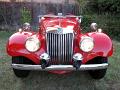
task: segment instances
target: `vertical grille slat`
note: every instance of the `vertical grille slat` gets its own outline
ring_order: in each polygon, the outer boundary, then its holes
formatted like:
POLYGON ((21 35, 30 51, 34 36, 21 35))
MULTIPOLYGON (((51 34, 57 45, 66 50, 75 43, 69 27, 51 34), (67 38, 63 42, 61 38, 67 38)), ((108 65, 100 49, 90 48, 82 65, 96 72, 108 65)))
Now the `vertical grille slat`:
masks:
POLYGON ((73 47, 73 33, 62 34, 52 33, 47 33, 47 52, 50 56, 51 57, 50 62, 50 64, 70 64, 71 59, 72 61, 73 47))
MULTIPOLYGON (((66 46, 65 48, 65 62, 67 58, 66 51, 66 46)), ((66 40, 67 42, 66 38, 66 34, 65 37, 65 47, 66 45, 66 40)))

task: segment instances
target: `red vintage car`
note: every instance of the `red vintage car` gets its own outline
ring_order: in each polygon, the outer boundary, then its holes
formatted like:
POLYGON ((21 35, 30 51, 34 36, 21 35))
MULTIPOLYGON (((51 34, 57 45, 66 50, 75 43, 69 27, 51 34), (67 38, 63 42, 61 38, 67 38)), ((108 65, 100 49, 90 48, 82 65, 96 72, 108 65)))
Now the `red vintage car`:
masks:
POLYGON ((102 29, 98 29, 96 23, 92 23, 90 27, 91 27, 91 32, 83 34, 81 28, 81 16, 68 15, 64 16, 60 15, 45 15, 39 17, 39 28, 38 32, 33 32, 35 31, 31 30, 30 25, 29 23, 25 23, 22 29, 19 29, 19 31, 13 34, 9 39, 7 45, 7 52, 11 57, 12 55, 12 67, 14 72, 17 77, 27 77, 30 71, 33 70, 47 71, 58 74, 62 74, 74 71, 87 70, 91 76, 95 79, 100 79, 104 77, 105 76, 108 65, 108 57, 112 55, 113 51, 113 47, 111 39, 104 33, 103 34, 102 29))

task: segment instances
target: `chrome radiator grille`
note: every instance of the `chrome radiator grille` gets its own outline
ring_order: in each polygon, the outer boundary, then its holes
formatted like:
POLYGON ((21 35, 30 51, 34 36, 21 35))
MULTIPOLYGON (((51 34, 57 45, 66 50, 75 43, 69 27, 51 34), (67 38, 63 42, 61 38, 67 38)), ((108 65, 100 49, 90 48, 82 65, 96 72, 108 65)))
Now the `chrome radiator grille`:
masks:
POLYGON ((73 48, 73 37, 74 37, 73 33, 62 34, 52 33, 47 33, 47 52, 50 56, 51 57, 50 62, 50 64, 70 64, 71 60, 72 60, 73 48))

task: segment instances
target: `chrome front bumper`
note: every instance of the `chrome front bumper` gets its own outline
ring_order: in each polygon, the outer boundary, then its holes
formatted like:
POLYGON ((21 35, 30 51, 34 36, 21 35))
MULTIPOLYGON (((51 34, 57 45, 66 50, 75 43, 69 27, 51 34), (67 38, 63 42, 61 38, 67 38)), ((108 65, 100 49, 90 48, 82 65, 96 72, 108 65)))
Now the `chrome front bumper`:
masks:
MULTIPOLYGON (((74 71, 77 69, 72 66, 74 65, 51 65, 48 67, 47 67, 44 69, 41 68, 41 65, 34 65, 20 64, 12 64, 12 68, 22 70, 39 70, 44 71, 57 70, 67 70, 74 71)), ((82 64, 78 70, 95 70, 104 69, 108 67, 108 63, 104 63, 102 64, 83 64, 85 65, 82 64)))

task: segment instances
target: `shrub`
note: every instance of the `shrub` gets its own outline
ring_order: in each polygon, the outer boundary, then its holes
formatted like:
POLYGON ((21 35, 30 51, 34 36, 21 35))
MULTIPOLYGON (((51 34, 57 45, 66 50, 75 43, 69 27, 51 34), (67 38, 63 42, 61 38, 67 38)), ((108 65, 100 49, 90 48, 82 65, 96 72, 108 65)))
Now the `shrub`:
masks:
POLYGON ((82 21, 81 25, 84 32, 86 32, 90 31, 90 27, 89 29, 91 23, 93 22, 93 16, 91 15, 83 15, 82 21))
POLYGON ((21 13, 21 21, 20 19, 21 23, 22 24, 26 22, 31 23, 32 18, 31 13, 32 12, 28 9, 24 7, 23 8, 22 7, 20 11, 21 13))
POLYGON ((92 31, 90 29, 90 25, 92 22, 96 22, 98 24, 98 28, 102 28, 104 33, 105 33, 114 39, 119 39, 120 35, 120 20, 119 16, 116 15, 115 17, 115 14, 113 18, 113 15, 105 14, 107 15, 101 15, 93 14, 91 15, 83 15, 82 24, 81 23, 83 31, 83 32, 87 32, 90 31, 88 32, 92 31))

